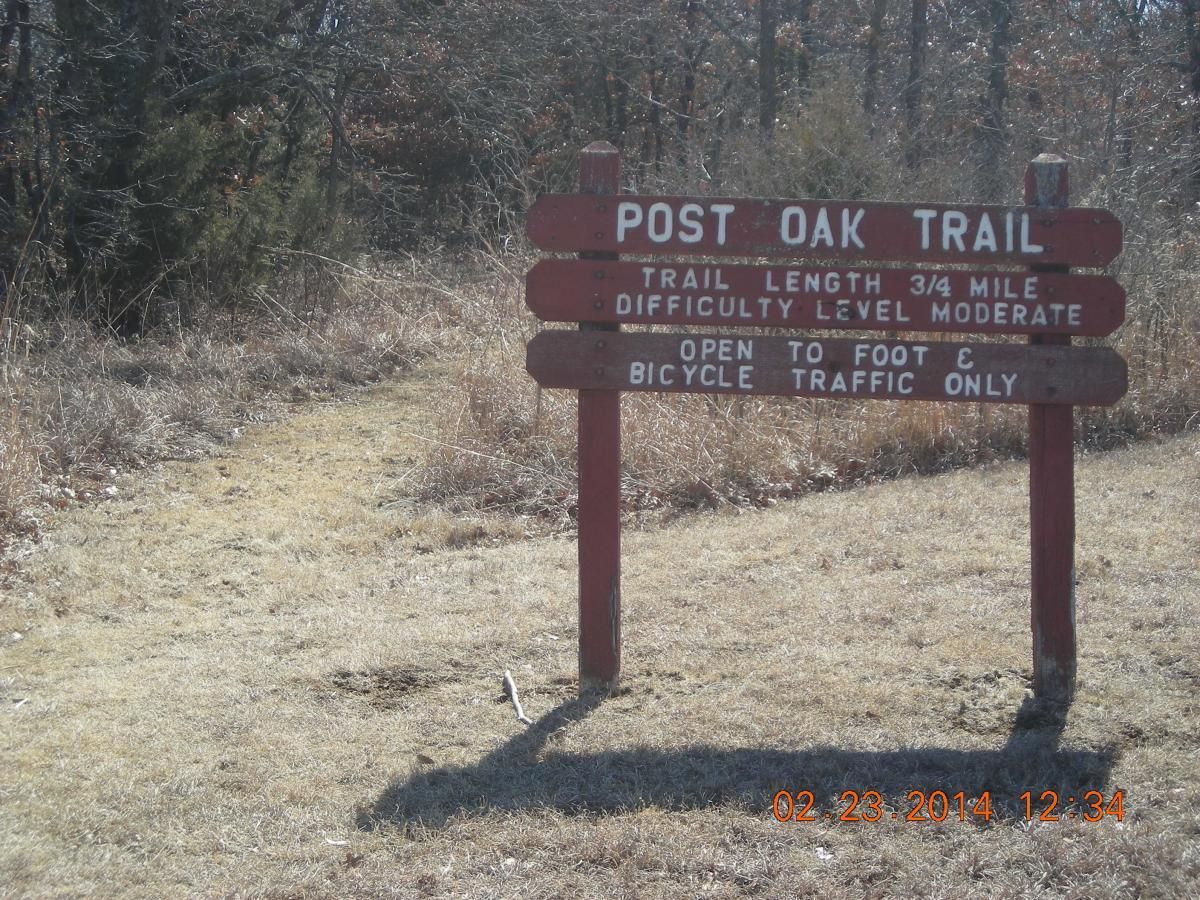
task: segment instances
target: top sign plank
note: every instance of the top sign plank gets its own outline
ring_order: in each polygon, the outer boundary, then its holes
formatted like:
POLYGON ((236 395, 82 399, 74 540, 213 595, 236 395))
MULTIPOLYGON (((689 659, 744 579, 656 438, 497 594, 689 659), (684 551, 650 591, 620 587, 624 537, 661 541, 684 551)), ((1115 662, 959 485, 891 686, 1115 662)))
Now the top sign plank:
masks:
POLYGON ((1008 263, 1103 267, 1122 251, 1122 225, 1106 210, 1078 208, 1052 209, 995 206, 818 201, 551 194, 539 198, 528 211, 527 234, 543 250, 569 252, 593 251, 645 255, 674 254, 820 259, 917 261, 927 263, 1008 263))

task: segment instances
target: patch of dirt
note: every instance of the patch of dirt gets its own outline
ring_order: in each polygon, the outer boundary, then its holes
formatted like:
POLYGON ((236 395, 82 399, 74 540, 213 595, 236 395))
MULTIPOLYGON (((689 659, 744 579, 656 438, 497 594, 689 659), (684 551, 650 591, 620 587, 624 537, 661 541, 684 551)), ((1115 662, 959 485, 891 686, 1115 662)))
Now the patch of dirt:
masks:
POLYGON ((343 669, 333 670, 324 681, 336 690, 349 695, 361 697, 369 701, 373 706, 385 708, 394 705, 399 698, 430 688, 449 679, 445 676, 417 667, 390 666, 380 668, 354 671, 343 669))

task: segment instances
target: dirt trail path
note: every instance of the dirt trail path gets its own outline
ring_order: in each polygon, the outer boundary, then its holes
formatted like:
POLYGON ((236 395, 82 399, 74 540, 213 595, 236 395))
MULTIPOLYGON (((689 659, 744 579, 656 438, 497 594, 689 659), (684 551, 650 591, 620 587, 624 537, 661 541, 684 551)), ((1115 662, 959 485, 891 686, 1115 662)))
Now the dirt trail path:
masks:
POLYGON ((420 442, 410 434, 428 431, 429 380, 445 376, 438 370, 380 386, 348 401, 324 404, 288 417, 284 423, 249 427, 241 439, 218 458, 166 464, 124 479, 117 500, 58 514, 50 524, 48 543, 25 566, 34 579, 30 593, 50 603, 59 615, 80 614, 120 616, 163 604, 198 610, 235 601, 253 591, 279 588, 281 581, 306 585, 305 573, 315 559, 324 562, 333 548, 349 556, 377 549, 379 507, 398 475, 415 462, 420 442))
MULTIPOLYGON (((220 458, 168 463, 120 481, 118 499, 56 513, 42 546, 22 562, 22 575, 0 603, 0 712, 13 716, 0 743, 0 796, 20 796, 0 819, 0 898, 54 883, 61 895, 170 896, 218 883, 227 860, 257 851, 265 832, 333 849, 295 817, 329 800, 311 785, 323 764, 384 778, 369 747, 396 752, 403 765, 438 739, 399 749, 376 731, 382 721, 347 723, 346 700, 391 709, 410 691, 446 680, 440 666, 482 676, 470 686, 468 704, 490 695, 496 662, 451 660, 439 647, 496 622, 473 613, 464 598, 443 591, 429 606, 440 624, 430 629, 419 600, 445 580, 471 579, 478 553, 438 554, 455 523, 444 515, 388 500, 418 458, 450 369, 433 361, 401 381, 383 384, 346 401, 319 405, 274 424, 253 426, 220 458), (183 848, 193 861, 159 881, 137 868, 147 859, 183 848), (233 814, 238 838, 216 837, 201 826, 215 814, 233 814), (51 783, 57 799, 46 801, 20 787, 36 771, 51 783), (194 796, 215 781, 231 792, 218 810, 194 796), (80 851, 64 866, 63 847, 80 851)), ((470 530, 484 545, 509 536, 514 526, 500 522, 470 530)), ((350 799, 342 795, 334 829, 345 830, 350 799)), ((461 739, 442 741, 437 754, 444 761, 461 739)))
POLYGON ((319 406, 248 432, 220 459, 166 464, 121 485, 117 500, 59 513, 43 546, 23 563, 28 578, 0 598, 0 897, 741 896, 916 894, 940 884, 947 896, 1015 896, 1053 870, 1064 894, 1186 896, 1200 874, 1193 852, 1200 736, 1194 647, 1200 642, 1200 434, 1082 459, 1079 466, 1080 695, 1064 727, 1013 724, 1029 679, 1026 469, 1018 463, 797 500, 763 512, 702 517, 624 537, 625 661, 621 693, 597 707, 575 706, 575 552, 569 537, 528 538, 498 520, 468 528, 442 513, 387 501, 419 453, 450 370, 436 364, 342 403, 319 406), (821 798, 872 788, 902 806, 908 789, 991 790, 1006 820, 994 826, 778 824, 768 812, 777 789, 811 789, 821 798), (1124 824, 1023 828, 1015 801, 1021 785, 1129 790, 1136 813, 1124 824), (535 727, 519 726, 498 688, 500 671, 513 670, 535 727))

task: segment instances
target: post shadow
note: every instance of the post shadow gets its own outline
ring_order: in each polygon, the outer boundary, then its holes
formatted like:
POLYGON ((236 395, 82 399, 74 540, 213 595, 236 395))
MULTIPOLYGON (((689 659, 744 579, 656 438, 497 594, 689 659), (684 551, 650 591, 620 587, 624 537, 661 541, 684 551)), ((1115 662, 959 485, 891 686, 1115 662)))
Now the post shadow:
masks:
POLYGON ((989 792, 997 817, 1017 817, 1023 808, 1018 798, 1023 791, 1057 790, 1064 796, 1104 787, 1117 757, 1116 748, 1069 749, 1058 746, 1066 723, 1066 706, 1030 696, 1017 711, 1007 742, 998 750, 962 750, 920 745, 919 725, 912 733, 913 746, 884 750, 858 750, 832 746, 815 746, 798 751, 697 745, 667 750, 642 746, 585 753, 547 750, 555 733, 587 717, 606 695, 597 691, 566 701, 473 765, 425 769, 389 785, 374 802, 358 811, 357 824, 361 830, 413 825, 441 828, 455 815, 550 808, 569 814, 591 815, 617 813, 648 807, 676 810, 732 805, 769 814, 776 791, 811 791, 821 809, 842 808, 838 800, 844 790, 877 791, 903 809, 909 791, 943 790, 950 796, 961 790, 970 798, 989 792))

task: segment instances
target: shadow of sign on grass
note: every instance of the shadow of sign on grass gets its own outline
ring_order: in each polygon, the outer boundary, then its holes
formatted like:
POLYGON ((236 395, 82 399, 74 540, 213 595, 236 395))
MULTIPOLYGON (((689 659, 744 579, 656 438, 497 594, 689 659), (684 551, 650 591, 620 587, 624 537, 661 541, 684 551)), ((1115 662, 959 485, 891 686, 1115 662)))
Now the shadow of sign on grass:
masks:
POLYGON ((869 751, 823 746, 798 751, 694 745, 671 750, 638 747, 589 753, 541 753, 554 733, 588 716, 602 701, 600 694, 565 702, 474 765, 424 770, 389 786, 373 804, 358 811, 357 824, 361 830, 416 824, 437 828, 461 813, 550 809, 579 814, 617 813, 651 806, 674 810, 733 805, 769 814, 777 790, 812 791, 819 809, 844 808, 837 800, 843 790, 874 790, 900 804, 909 790, 963 792, 970 798, 990 790, 994 814, 1002 818, 1022 815, 1021 791, 1032 790, 1035 798, 1047 788, 1066 796, 1104 787, 1117 756, 1115 746, 1086 751, 1059 748, 1067 710, 1028 698, 1022 705, 1005 746, 997 750, 962 750, 932 747, 869 751))

